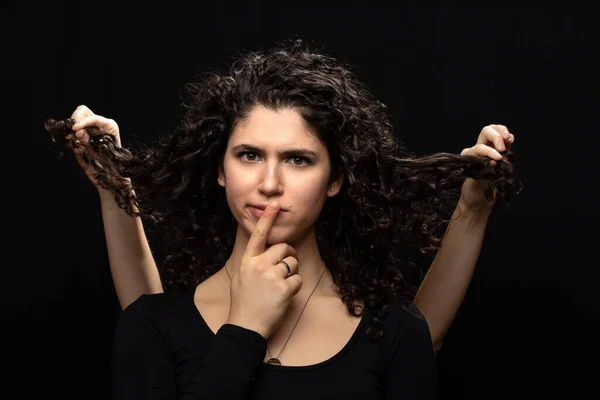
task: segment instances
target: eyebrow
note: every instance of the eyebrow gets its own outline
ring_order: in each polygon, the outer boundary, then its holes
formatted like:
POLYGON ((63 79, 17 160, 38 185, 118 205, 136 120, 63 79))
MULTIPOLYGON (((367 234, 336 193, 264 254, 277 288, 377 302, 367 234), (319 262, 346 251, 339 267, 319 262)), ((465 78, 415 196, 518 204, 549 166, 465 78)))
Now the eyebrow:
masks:
MULTIPOLYGON (((278 153, 284 157, 295 156, 299 156, 312 157, 317 158, 318 156, 314 151, 303 148, 295 148, 291 149, 278 153)), ((236 146, 231 149, 235 152, 244 151, 260 153, 263 153, 264 151, 258 147, 246 144, 242 144, 236 146)))

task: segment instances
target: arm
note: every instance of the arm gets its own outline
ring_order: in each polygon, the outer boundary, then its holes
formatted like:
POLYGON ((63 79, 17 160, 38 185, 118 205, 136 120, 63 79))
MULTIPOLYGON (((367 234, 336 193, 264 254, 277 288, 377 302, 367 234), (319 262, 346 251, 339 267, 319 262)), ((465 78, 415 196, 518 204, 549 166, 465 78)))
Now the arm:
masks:
MULTIPOLYGON (((428 321, 435 352, 439 351, 448 330, 452 324, 468 288, 481 250, 488 219, 492 209, 484 195, 485 181, 468 178, 463 184, 460 199, 446 231, 439 250, 417 293, 414 302, 428 321)), ((504 125, 490 125, 483 128, 474 147, 463 149, 462 155, 490 157, 490 164, 493 165, 503 159, 501 152, 509 150, 515 138, 504 125)))
POLYGON ((155 262, 148 243, 140 217, 131 216, 118 206, 112 194, 104 189, 99 188, 103 223, 110 267, 115 288, 122 310, 143 294, 161 293, 163 289, 155 262))
POLYGON ((116 400, 158 399, 165 400, 179 398, 186 400, 197 399, 223 399, 240 400, 246 398, 248 387, 256 370, 262 362, 266 349, 266 340, 257 333, 235 325, 224 324, 218 331, 202 363, 193 374, 195 377, 188 387, 177 387, 175 366, 171 357, 172 351, 169 328, 157 323, 157 316, 146 296, 142 296, 135 301, 120 315, 115 332, 112 365, 112 398, 116 400))
POLYGON ((259 333, 233 324, 224 324, 218 331, 203 364, 196 373, 196 378, 185 391, 183 399, 229 399, 234 400, 247 398, 248 388, 264 358, 267 346, 266 341, 259 333))
POLYGON ((435 352, 439 351, 442 345, 446 334, 452 324, 469 286, 482 246, 485 230, 490 213, 489 211, 475 211, 459 202, 445 233, 441 246, 417 293, 414 301, 428 323, 435 352))
MULTIPOLYGON (((83 157, 80 149, 74 148, 74 154, 80 166, 99 192, 104 230, 111 273, 118 298, 122 309, 126 307, 143 294, 159 293, 163 291, 157 268, 149 247, 140 218, 132 217, 119 207, 111 193, 99 185, 95 178, 95 171, 90 167, 87 157, 83 157)), ((77 122, 71 127, 76 136, 70 138, 83 142, 87 142, 89 138, 86 128, 97 127, 103 132, 112 136, 117 146, 121 146, 119 127, 116 121, 94 114, 86 105, 79 105, 70 117, 77 122)))

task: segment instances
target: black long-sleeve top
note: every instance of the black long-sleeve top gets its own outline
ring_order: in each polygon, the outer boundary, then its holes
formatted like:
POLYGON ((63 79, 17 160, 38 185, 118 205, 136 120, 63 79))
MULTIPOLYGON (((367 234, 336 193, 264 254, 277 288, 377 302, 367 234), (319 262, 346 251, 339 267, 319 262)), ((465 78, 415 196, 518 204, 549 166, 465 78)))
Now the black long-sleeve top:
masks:
POLYGON ((266 350, 266 340, 256 332, 231 324, 223 325, 216 334, 212 332, 195 306, 193 291, 184 293, 170 293, 143 295, 125 309, 120 316, 115 331, 112 392, 114 400, 195 399, 262 399, 266 400, 323 399, 437 399, 437 369, 428 325, 413 303, 406 311, 397 300, 390 304, 390 313, 384 320, 384 336, 377 342, 370 341, 365 332, 370 316, 367 310, 350 340, 335 356, 323 362, 308 366, 284 366, 270 365, 263 362, 266 350))

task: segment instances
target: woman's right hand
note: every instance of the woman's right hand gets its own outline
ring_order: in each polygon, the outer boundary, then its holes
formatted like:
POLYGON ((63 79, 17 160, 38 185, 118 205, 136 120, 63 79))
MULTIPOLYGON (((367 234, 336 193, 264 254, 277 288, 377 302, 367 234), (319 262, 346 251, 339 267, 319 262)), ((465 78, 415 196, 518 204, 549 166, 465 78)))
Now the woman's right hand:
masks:
POLYGON ((249 240, 242 259, 241 264, 232 279, 230 290, 231 303, 227 323, 237 325, 257 332, 267 339, 281 322, 286 313, 291 300, 300 290, 302 285, 302 279, 297 273, 298 262, 295 249, 286 243, 278 243, 265 250, 266 241, 272 226, 278 214, 280 207, 275 201, 267 207, 258 221, 249 240), (290 267, 289 277, 287 268, 281 263, 283 259, 290 267))
MULTIPOLYGON (((83 143, 87 143, 89 139, 88 133, 85 130, 85 128, 95 126, 99 128, 104 133, 109 134, 114 137, 114 140, 117 147, 121 146, 119 127, 115 121, 93 113, 91 109, 84 105, 80 105, 75 110, 70 117, 76 121, 72 128, 75 133, 75 139, 83 143)), ((93 176, 94 170, 83 159, 82 154, 82 150, 74 147, 73 151, 79 164, 83 169, 86 175, 99 191, 104 191, 105 189, 101 188, 93 176)))

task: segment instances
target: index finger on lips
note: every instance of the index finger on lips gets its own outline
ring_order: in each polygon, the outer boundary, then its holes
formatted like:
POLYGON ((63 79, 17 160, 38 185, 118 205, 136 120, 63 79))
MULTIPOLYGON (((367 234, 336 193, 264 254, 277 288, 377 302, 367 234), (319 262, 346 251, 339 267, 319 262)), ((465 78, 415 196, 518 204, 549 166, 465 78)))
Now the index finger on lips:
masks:
POLYGON ((263 253, 265 249, 266 240, 275 220, 280 208, 279 202, 271 202, 265 209, 254 228, 251 235, 245 250, 245 254, 249 256, 257 256, 263 253))

